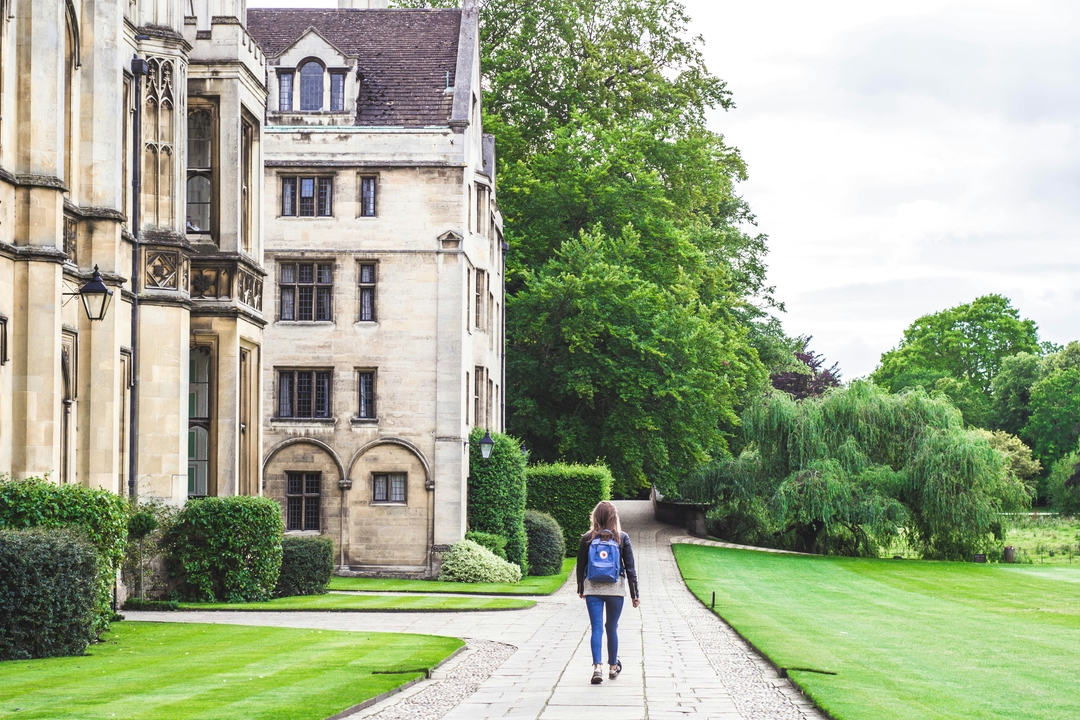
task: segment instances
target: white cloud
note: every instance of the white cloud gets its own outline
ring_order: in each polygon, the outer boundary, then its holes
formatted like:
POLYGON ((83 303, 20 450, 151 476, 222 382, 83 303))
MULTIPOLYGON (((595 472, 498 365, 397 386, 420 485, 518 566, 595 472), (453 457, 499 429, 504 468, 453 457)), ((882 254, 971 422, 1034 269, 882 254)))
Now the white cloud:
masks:
POLYGON ((1038 321, 1044 338, 1060 342, 1080 337, 1080 138, 1080 112, 1080 6, 1072 3, 1005 0, 895 2, 762 0, 752 3, 685 0, 696 33, 703 35, 708 66, 733 90, 737 108, 710 120, 745 155, 752 178, 741 187, 770 241, 770 279, 789 309, 784 323, 790 333, 815 335, 814 348, 840 363, 846 378, 867 374, 916 317, 993 292, 1010 296, 1022 315, 1038 321))

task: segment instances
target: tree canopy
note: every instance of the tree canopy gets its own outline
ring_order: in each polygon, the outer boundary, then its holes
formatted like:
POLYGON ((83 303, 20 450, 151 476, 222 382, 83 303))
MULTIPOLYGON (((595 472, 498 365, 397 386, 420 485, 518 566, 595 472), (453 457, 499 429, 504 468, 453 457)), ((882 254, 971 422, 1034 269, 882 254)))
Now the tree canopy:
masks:
POLYGON ((970 384, 973 388, 988 394, 994 379, 1006 358, 1021 352, 1041 354, 1037 326, 1033 321, 1021 318, 1009 299, 999 295, 985 295, 972 302, 919 318, 906 330, 899 346, 885 353, 872 377, 876 383, 895 392, 907 387, 920 386, 929 391, 938 379, 945 377, 970 384))
MULTIPOLYGON (((766 237, 749 231, 755 220, 735 187, 747 174, 739 152, 705 125, 708 111, 733 107, 726 85, 705 68, 699 38, 689 35, 686 11, 676 0, 487 0, 480 5, 484 129, 496 135, 498 198, 509 246, 507 320, 508 430, 526 441, 537 461, 604 461, 613 469, 619 494, 632 495, 652 481, 674 493, 674 479, 712 458, 723 456, 750 392, 765 386, 766 376, 756 350, 773 353, 777 342, 764 310, 776 305, 765 282, 766 237)), ((457 5, 453 2, 415 0, 399 3, 412 6, 457 5)))

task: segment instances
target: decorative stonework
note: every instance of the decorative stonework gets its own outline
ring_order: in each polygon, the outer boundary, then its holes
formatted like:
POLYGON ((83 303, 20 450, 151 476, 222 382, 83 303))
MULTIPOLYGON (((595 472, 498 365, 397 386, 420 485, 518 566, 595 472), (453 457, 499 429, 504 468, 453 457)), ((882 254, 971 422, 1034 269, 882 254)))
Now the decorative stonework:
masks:
POLYGON ((202 299, 217 300, 231 298, 231 281, 233 274, 232 268, 215 266, 198 266, 191 269, 190 296, 195 299, 202 299))
POLYGON ((63 249, 70 261, 77 264, 77 230, 78 226, 77 221, 73 217, 64 216, 63 243, 63 249))
POLYGON ((242 268, 238 272, 237 293, 239 301, 252 308, 261 312, 262 308, 262 279, 252 273, 242 268))
POLYGON ((180 261, 179 253, 171 251, 148 251, 146 255, 146 277, 145 284, 147 288, 167 289, 174 290, 178 289, 178 272, 180 261))

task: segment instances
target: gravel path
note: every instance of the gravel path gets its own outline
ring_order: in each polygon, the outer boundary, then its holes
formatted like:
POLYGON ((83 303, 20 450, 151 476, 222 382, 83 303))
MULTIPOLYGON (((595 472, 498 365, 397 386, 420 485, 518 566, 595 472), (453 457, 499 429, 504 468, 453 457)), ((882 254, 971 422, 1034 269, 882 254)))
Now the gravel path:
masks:
POLYGON ((449 635, 465 639, 468 649, 435 672, 431 679, 349 717, 385 720, 480 720, 484 718, 529 718, 533 720, 576 720, 598 711, 618 720, 661 720, 692 717, 715 720, 826 720, 797 690, 689 592, 678 573, 670 547, 672 540, 685 540, 685 531, 655 522, 649 502, 617 502, 625 531, 631 535, 641 579, 642 606, 635 610, 627 603, 620 622, 620 655, 625 667, 620 678, 592 687, 587 614, 571 580, 552 596, 536 598, 536 608, 507 612, 415 613, 223 612, 127 613, 131 620, 200 622, 449 635))

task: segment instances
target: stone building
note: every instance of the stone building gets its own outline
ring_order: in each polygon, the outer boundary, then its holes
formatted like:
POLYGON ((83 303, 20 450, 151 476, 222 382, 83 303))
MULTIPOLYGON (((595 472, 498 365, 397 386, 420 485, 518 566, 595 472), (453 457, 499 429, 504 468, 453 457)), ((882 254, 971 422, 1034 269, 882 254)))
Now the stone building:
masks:
POLYGON ((369 9, 363 0, 343 0, 338 10, 249 9, 247 26, 266 55, 268 96, 263 142, 266 281, 264 361, 263 494, 281 500, 288 532, 327 535, 333 539, 341 570, 426 575, 435 571, 441 548, 460 539, 466 530, 467 439, 471 427, 503 429, 503 239, 495 201, 494 140, 482 133, 477 8, 470 0, 459 10, 369 9))
POLYGON ((0 472, 19 477, 50 474, 54 479, 181 503, 189 496, 260 493, 262 345, 262 163, 266 90, 264 56, 244 27, 245 0, 0 0, 0 472), (90 320, 74 293, 91 279, 96 267, 113 297, 102 320, 90 320))

